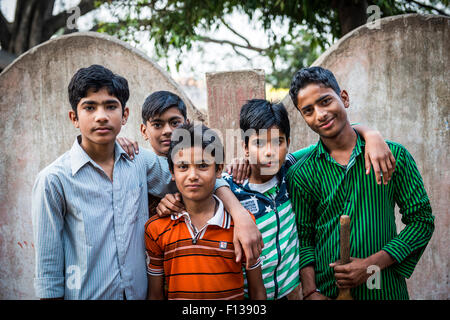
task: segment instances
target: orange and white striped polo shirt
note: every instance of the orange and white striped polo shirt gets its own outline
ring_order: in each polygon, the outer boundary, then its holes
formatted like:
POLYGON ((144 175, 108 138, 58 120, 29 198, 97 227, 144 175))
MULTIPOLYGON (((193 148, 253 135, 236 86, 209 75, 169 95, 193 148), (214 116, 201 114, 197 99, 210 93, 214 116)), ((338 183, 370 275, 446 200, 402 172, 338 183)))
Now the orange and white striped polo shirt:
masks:
MULTIPOLYGON (((214 215, 201 230, 197 231, 191 223, 189 214, 185 212, 168 217, 153 216, 145 225, 145 237, 147 253, 149 257, 148 274, 152 276, 165 276, 166 284, 166 295, 168 299, 244 299, 242 264, 235 262, 233 239, 234 225, 230 214, 224 210, 223 203, 214 195, 219 204, 218 208, 214 215)), ((260 263, 258 258, 258 262, 249 269, 257 268, 260 263)))

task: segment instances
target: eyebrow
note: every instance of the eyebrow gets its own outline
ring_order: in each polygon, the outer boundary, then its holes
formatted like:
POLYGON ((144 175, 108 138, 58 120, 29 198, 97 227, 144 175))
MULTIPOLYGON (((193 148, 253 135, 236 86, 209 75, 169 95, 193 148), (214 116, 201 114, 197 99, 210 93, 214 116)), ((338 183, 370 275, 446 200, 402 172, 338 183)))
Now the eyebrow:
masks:
MULTIPOLYGON (((174 116, 170 118, 169 117, 168 122, 175 120, 182 119, 184 119, 180 116, 174 116)), ((150 122, 163 122, 165 121, 159 118, 152 118, 154 119, 150 120, 150 122)))
MULTIPOLYGON (((110 99, 108 100, 102 101, 101 104, 119 104, 119 102, 118 100, 110 99)), ((83 101, 82 105, 88 104, 89 105, 97 105, 98 103, 97 101, 91 100, 85 100, 87 101, 83 101)))
MULTIPOLYGON (((330 94, 326 94, 322 96, 317 99, 314 103, 315 104, 316 104, 327 98, 331 96, 330 94)), ((308 104, 308 105, 302 107, 301 110, 305 109, 309 107, 312 107, 312 104, 308 104)))

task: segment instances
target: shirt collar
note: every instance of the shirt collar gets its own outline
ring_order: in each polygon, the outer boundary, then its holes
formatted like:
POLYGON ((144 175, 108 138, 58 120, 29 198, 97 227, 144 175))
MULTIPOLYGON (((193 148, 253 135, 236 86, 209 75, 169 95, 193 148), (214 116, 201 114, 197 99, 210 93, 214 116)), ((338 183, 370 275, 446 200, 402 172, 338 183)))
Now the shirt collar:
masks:
MULTIPOLYGON (((356 144, 352 152, 352 154, 351 158, 354 158, 358 156, 362 152, 364 147, 365 147, 365 142, 360 135, 354 128, 353 130, 355 131, 357 138, 356 144)), ((317 153, 316 157, 318 158, 322 156, 322 154, 326 156, 327 157, 331 157, 325 147, 321 139, 319 139, 319 141, 317 145, 317 153)))
MULTIPOLYGON (((231 225, 231 217, 229 213, 224 209, 224 207, 223 203, 217 196, 213 195, 213 196, 218 202, 218 207, 213 217, 208 220, 207 225, 215 225, 222 228, 227 229, 229 229, 231 225)), ((182 217, 183 217, 189 221, 190 221, 190 216, 188 212, 187 211, 183 211, 183 212, 176 214, 171 215, 171 220, 176 220, 182 217)))
MULTIPOLYGON (((70 151, 70 156, 72 175, 74 176, 86 163, 91 162, 94 166, 98 167, 98 166, 83 149, 80 144, 81 142, 81 134, 75 140, 70 151)), ((131 161, 128 155, 123 149, 116 141, 115 144, 115 164, 119 160, 122 155, 127 159, 131 161)))

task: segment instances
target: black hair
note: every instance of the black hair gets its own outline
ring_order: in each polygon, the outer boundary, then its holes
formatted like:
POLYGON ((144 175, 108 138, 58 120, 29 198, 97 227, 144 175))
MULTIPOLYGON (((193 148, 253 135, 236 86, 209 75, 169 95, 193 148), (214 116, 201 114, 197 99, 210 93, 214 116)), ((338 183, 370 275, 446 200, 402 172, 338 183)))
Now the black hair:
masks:
POLYGON ((295 107, 297 107, 298 102, 297 100, 298 92, 303 88, 312 83, 322 85, 329 88, 333 89, 340 96, 341 91, 337 81, 333 73, 329 70, 318 66, 303 68, 296 72, 291 82, 289 93, 295 107))
POLYGON ((113 73, 113 72, 103 66, 94 64, 86 68, 82 68, 77 71, 72 78, 68 86, 69 101, 73 110, 74 110, 77 115, 77 106, 80 100, 86 96, 89 89, 94 89, 95 93, 103 88, 106 88, 109 94, 116 97, 120 102, 122 106, 122 113, 124 110, 129 97, 128 81, 123 77, 113 73))
POLYGON ((273 126, 277 126, 281 132, 285 134, 287 140, 290 136, 290 124, 288 114, 283 104, 281 103, 272 103, 263 99, 252 99, 247 101, 247 103, 242 106, 240 113, 240 127, 242 131, 242 137, 247 147, 249 139, 248 132, 246 135, 247 130, 252 129, 256 130, 257 132, 262 129, 268 129, 273 126))
POLYGON ((165 91, 156 91, 147 97, 142 107, 142 118, 144 125, 150 119, 165 112, 168 109, 172 107, 176 107, 180 112, 186 121, 186 108, 185 104, 181 98, 177 95, 171 92, 165 91))
POLYGON ((208 150, 215 159, 216 169, 217 170, 220 164, 223 164, 224 158, 224 148, 220 138, 216 132, 201 123, 200 124, 184 123, 172 132, 170 148, 169 149, 167 158, 170 171, 173 172, 174 166, 173 160, 172 158, 179 150, 199 146, 201 146, 203 150, 208 150))

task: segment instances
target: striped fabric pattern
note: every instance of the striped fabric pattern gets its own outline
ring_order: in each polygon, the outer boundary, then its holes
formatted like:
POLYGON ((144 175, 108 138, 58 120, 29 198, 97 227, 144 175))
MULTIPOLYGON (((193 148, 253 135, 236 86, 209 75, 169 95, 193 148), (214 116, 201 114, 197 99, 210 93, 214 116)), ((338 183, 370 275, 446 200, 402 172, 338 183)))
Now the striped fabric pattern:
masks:
POLYGON ((395 260, 395 264, 381 271, 379 288, 371 288, 364 283, 351 291, 355 299, 409 299, 405 278, 410 277, 434 231, 434 219, 429 201, 418 169, 410 153, 400 144, 388 141, 387 142, 396 160, 396 169, 388 185, 377 185, 373 169, 369 175, 365 175, 364 150, 365 143, 357 133, 357 141, 347 166, 339 165, 325 149, 320 140, 316 148, 290 169, 287 176, 293 207, 297 215, 300 244, 300 268, 314 263, 318 288, 328 297, 335 298, 338 293, 333 272, 329 264, 339 259, 339 217, 344 214, 351 216, 351 243, 350 256, 358 258, 365 258, 381 250, 387 251, 395 260), (397 235, 394 210, 396 204, 399 206, 405 228, 397 235))
MULTIPOLYGON (((258 227, 263 237, 264 247, 261 254, 262 266, 262 273, 268 299, 278 299, 285 296, 295 288, 299 283, 299 269, 298 238, 295 220, 289 200, 277 207, 268 214, 259 216, 256 221, 258 227)), ((275 187, 265 193, 272 192, 276 192, 275 187)), ((244 286, 248 287, 246 281, 244 286)))
POLYGON ((175 190, 168 167, 167 161, 160 159, 151 151, 142 148, 132 161, 119 145, 115 143, 115 160, 112 182, 101 167, 94 162, 79 145, 79 136, 73 144, 72 148, 39 173, 33 188, 32 199, 32 216, 36 262, 34 282, 37 296, 41 298, 90 299, 123 299, 125 293, 127 299, 146 299, 147 283, 144 236, 144 227, 148 217, 147 192, 162 197, 167 192, 171 192, 175 190))
MULTIPOLYGON (((232 175, 225 173, 222 174, 223 179, 229 184, 231 189, 243 206, 255 216, 257 226, 263 237, 264 246, 261 254, 262 272, 264 285, 266 289, 267 299, 272 300, 281 298, 287 295, 300 283, 299 274, 299 246, 295 215, 292 209, 289 195, 287 191, 285 176, 286 171, 293 162, 286 161, 277 176, 278 180, 278 184, 263 194, 250 188, 247 180, 242 184, 234 183, 232 175)), ((245 279, 245 289, 247 292, 247 284, 245 279)))
MULTIPOLYGON (((244 298, 242 264, 235 262, 235 257, 233 241, 234 224, 229 213, 225 211, 222 202, 216 198, 219 203, 219 207, 215 214, 201 230, 196 230, 190 221, 189 214, 185 212, 171 217, 162 217, 154 216, 147 221, 145 228, 145 239, 147 252, 149 259, 147 271, 150 276, 165 276, 167 290, 166 295, 169 300, 199 300, 203 299, 214 300, 235 300, 244 298)), ((251 269, 258 267, 261 263, 258 261, 251 269)))

